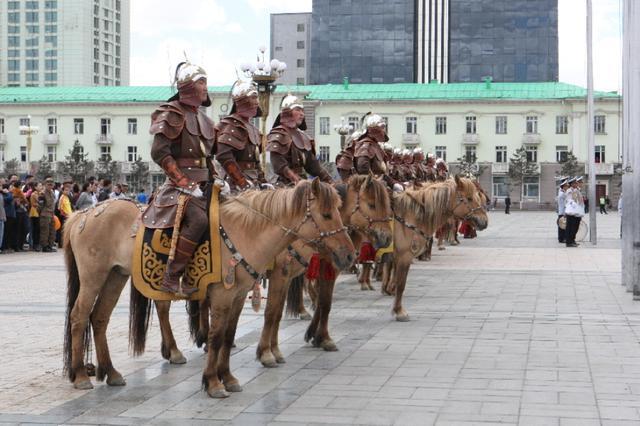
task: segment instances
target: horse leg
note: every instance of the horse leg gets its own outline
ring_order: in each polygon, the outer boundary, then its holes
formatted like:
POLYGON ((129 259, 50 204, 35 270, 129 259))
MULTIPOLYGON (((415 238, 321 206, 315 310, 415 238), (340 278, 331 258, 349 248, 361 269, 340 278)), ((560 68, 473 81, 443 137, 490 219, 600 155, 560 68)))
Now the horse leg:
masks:
POLYGON ((307 311, 305 306, 304 303, 304 290, 305 278, 302 274, 299 285, 301 286, 300 292, 300 296, 297 301, 298 303, 298 308, 299 316, 301 320, 310 320, 311 318, 311 314, 307 311))
POLYGON ((358 280, 361 285, 361 290, 365 291, 366 290, 373 290, 373 286, 372 288, 370 281, 371 263, 363 263, 362 265, 362 269, 360 275, 359 280, 358 280))
POLYGON ((160 325, 162 339, 161 346, 161 353, 164 359, 169 360, 171 364, 183 364, 187 362, 186 358, 178 348, 171 328, 170 319, 170 315, 169 315, 171 303, 170 301, 155 301, 155 304, 160 325))
POLYGON ((410 265, 411 262, 400 259, 396 262, 395 269, 395 285, 396 283, 395 299, 393 311, 397 321, 401 322, 405 322, 409 321, 409 316, 402 305, 402 297, 405 289, 407 277, 410 265))
POLYGON ((425 260, 430 261, 431 259, 433 244, 434 239, 433 236, 428 239, 425 254, 425 260))
POLYGON ((213 398, 227 398, 229 394, 220 380, 218 374, 218 363, 228 321, 228 316, 230 312, 230 307, 228 301, 229 296, 222 293, 222 291, 218 291, 218 301, 213 297, 213 293, 222 285, 219 284, 210 286, 208 291, 210 308, 210 327, 208 328, 207 351, 207 357, 202 379, 202 386, 209 396, 213 398))
POLYGON ((238 380, 230 371, 230 353, 233 345, 238 322, 245 301, 245 297, 236 297, 232 304, 230 311, 230 316, 228 320, 219 357, 217 370, 219 379, 221 380, 224 385, 224 389, 228 392, 242 392, 242 388, 238 380))
POLYGON ((338 350, 336 345, 331 338, 328 331, 328 320, 332 302, 333 291, 335 284, 335 280, 328 280, 320 282, 319 303, 320 316, 319 318, 318 327, 314 339, 314 345, 320 347, 326 351, 336 351, 338 350))
POLYGON ((279 323, 280 322, 289 284, 288 278, 274 272, 269 281, 269 289, 267 302, 264 317, 264 326, 261 335, 260 341, 257 348, 257 357, 264 367, 272 368, 277 366, 278 361, 273 351, 275 345, 271 345, 274 341, 277 348, 279 323))
POLYGON ((381 265, 382 273, 382 279, 381 292, 383 295, 387 295, 392 296, 391 287, 391 268, 392 262, 388 261, 384 261, 381 265))
POLYGON ((90 318, 93 329, 97 361, 98 363, 96 375, 96 380, 103 381, 106 375, 106 383, 111 386, 122 386, 126 384, 125 380, 119 372, 113 367, 110 355, 106 336, 106 332, 110 318, 129 276, 121 274, 113 269, 109 274, 108 278, 99 295, 90 318))
POLYGON ((78 296, 69 316, 71 340, 71 361, 69 367, 69 376, 73 384, 74 388, 84 390, 94 388, 87 373, 87 369, 84 364, 85 348, 92 343, 86 340, 89 338, 87 331, 92 311, 97 297, 105 281, 87 276, 81 276, 80 281, 84 285, 79 289, 78 296))
POLYGON ((210 328, 209 319, 210 302, 208 296, 200 302, 199 313, 199 328, 196 335, 196 343, 198 347, 203 347, 203 350, 206 354, 208 351, 208 337, 210 328))
POLYGON ((314 280, 309 280, 308 283, 307 288, 308 292, 311 302, 312 309, 316 310, 317 306, 318 295, 317 286, 317 282, 314 280))

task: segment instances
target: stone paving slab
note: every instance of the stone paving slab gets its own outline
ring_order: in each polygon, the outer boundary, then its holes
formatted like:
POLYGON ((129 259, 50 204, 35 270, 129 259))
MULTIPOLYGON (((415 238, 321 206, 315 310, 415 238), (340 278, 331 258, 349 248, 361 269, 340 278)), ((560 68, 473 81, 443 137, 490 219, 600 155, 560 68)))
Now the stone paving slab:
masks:
POLYGON ((255 349, 263 317, 246 307, 241 317, 231 366, 245 390, 224 400, 213 400, 199 389, 204 356, 189 340, 184 306, 175 303, 171 316, 178 344, 189 360, 184 366, 170 365, 160 358, 157 319, 150 332, 147 353, 135 359, 127 354, 128 289, 123 293, 109 327, 109 342, 115 366, 127 377, 127 387, 112 388, 100 383, 91 391, 75 391, 61 375, 65 293, 65 273, 61 254, 27 253, 0 255, 0 335, 5 355, 0 366, 0 424, 18 424, 291 425, 308 424, 435 425, 496 424, 545 425, 640 424, 640 307, 620 284, 619 218, 615 215, 599 216, 599 245, 567 249, 555 241, 554 214, 545 212, 490 212, 490 227, 475 240, 462 240, 462 245, 435 252, 431 262, 415 262, 410 273, 404 304, 412 318, 409 323, 395 323, 390 315, 391 299, 376 292, 361 292, 352 275, 340 278, 330 321, 331 333, 340 350, 331 354, 311 347, 302 340, 307 322, 284 319, 280 336, 287 363, 275 369, 264 369, 255 359, 255 349))

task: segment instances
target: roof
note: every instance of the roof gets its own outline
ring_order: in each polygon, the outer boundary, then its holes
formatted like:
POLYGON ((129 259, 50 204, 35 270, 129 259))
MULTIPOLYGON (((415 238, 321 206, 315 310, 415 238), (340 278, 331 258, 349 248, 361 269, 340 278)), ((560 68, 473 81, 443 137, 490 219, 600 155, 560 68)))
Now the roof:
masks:
MULTIPOLYGON (((381 84, 340 84, 293 86, 279 86, 275 94, 284 94, 290 91, 298 93, 306 93, 306 99, 322 101, 388 101, 411 100, 482 100, 500 99, 523 100, 556 100, 586 97, 586 89, 570 84, 554 82, 528 83, 479 83, 422 84, 416 83, 381 84)), ((163 102, 176 92, 171 87, 163 86, 99 86, 97 87, 8 87, 0 88, 0 104, 67 103, 128 103, 163 102)), ((595 92, 593 97, 618 99, 619 95, 615 92, 595 92)), ((230 86, 215 86, 209 88, 211 93, 229 94, 230 86)))

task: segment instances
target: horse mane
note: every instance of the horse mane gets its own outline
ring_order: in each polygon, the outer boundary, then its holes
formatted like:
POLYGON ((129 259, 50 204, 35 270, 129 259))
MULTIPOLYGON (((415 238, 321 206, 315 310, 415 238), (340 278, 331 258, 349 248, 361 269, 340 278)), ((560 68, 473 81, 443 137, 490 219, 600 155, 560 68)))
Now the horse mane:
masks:
POLYGON ((273 190, 249 190, 228 198, 221 204, 220 211, 233 222, 250 232, 262 230, 266 226, 273 223, 281 223, 288 220, 302 219, 306 213, 307 199, 314 197, 319 204, 322 213, 328 213, 331 209, 340 207, 341 201, 336 191, 329 184, 319 183, 317 194, 313 194, 312 181, 302 181, 292 188, 284 188, 273 190))
POLYGON ((401 193, 394 194, 394 213, 401 217, 414 216, 417 223, 427 225, 428 229, 433 229, 439 224, 444 223, 449 212, 449 203, 456 190, 456 182, 452 179, 445 180, 447 181, 435 183, 419 189, 409 189, 401 193))
POLYGON ((364 185, 369 177, 368 175, 352 175, 348 181, 348 185, 353 187, 362 194, 366 194, 371 199, 372 199, 376 206, 376 210, 378 209, 386 211, 390 210, 390 199, 385 184, 377 179, 373 178, 369 180, 370 184, 364 185))

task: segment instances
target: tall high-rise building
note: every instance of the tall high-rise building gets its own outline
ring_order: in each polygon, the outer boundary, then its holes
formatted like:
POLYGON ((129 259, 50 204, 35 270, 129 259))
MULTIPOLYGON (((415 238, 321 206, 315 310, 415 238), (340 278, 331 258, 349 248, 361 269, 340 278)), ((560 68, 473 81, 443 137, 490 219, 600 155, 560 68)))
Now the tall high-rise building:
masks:
POLYGON ((271 14, 271 26, 270 57, 275 58, 287 64, 287 70, 278 80, 278 84, 293 85, 301 85, 308 84, 309 80, 309 56, 311 36, 311 13, 287 13, 271 14))
POLYGON ((0 86, 72 86, 129 85, 130 27, 130 0, 1 0, 0 5, 0 86))
POLYGON ((447 82, 449 66, 448 56, 449 42, 449 0, 416 0, 416 19, 415 23, 416 35, 416 82, 423 83, 432 81, 447 82))

